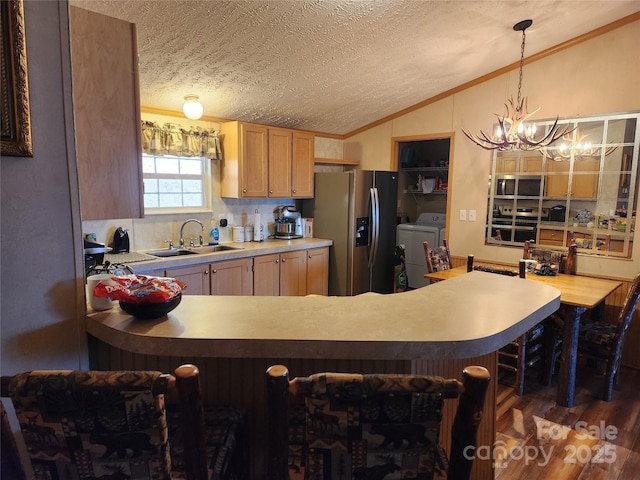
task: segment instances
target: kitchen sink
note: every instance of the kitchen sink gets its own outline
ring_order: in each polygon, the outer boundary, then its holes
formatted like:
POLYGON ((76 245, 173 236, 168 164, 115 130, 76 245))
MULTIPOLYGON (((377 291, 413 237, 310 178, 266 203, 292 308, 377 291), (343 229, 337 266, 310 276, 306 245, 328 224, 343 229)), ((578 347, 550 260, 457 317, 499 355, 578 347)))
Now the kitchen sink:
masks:
POLYGON ((235 247, 224 245, 211 245, 213 246, 208 246, 184 248, 174 248, 156 251, 146 252, 150 255, 158 257, 171 257, 187 255, 202 254, 206 254, 224 251, 237 250, 242 250, 244 247, 235 247))

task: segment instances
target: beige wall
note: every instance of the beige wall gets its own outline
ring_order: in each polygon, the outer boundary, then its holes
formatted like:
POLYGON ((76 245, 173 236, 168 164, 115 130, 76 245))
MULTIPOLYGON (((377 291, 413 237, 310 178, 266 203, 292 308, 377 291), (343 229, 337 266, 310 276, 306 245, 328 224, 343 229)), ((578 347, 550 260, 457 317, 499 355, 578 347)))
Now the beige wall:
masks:
POLYGON ((72 114, 67 6, 66 2, 24 2, 24 9, 34 157, 28 158, 2 156, 0 164, 1 199, 1 241, 0 245, 1 271, 1 373, 5 375, 36 368, 60 368, 75 369, 87 366, 86 335, 83 322, 84 308, 82 250, 72 114))
MULTIPOLYGON (((502 105, 510 94, 517 95, 518 71, 514 70, 415 111, 345 139, 345 152, 360 152, 361 169, 391 169, 391 146, 393 137, 454 132, 454 155, 450 165, 448 223, 448 236, 453 256, 464 256, 473 252, 477 258, 516 263, 521 255, 521 249, 489 246, 484 245, 484 224, 482 219, 486 217, 487 190, 491 153, 476 146, 462 134, 462 127, 476 133, 490 127, 495 120, 494 112, 501 113, 502 105), (476 209, 479 222, 458 221, 460 209, 476 209)), ((637 52, 640 36, 640 22, 637 21, 525 66, 522 91, 529 99, 530 110, 542 107, 536 118, 564 117, 640 110, 640 90, 638 86, 640 75, 640 57, 637 52)), ((598 258, 594 256, 579 256, 579 272, 631 278, 640 270, 640 241, 635 241, 632 260, 598 258)))

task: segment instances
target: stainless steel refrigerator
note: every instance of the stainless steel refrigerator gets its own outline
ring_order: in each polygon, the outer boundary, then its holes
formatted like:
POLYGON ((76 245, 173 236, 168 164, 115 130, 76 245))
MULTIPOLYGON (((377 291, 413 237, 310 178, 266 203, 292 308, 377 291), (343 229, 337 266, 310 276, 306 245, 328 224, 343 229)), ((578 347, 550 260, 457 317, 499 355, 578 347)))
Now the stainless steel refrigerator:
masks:
POLYGON ((315 174, 315 198, 303 202, 302 216, 314 218, 314 237, 333 240, 329 258, 329 295, 355 295, 366 292, 393 293, 394 265, 398 177, 398 172, 357 170, 346 172, 319 172, 315 174))

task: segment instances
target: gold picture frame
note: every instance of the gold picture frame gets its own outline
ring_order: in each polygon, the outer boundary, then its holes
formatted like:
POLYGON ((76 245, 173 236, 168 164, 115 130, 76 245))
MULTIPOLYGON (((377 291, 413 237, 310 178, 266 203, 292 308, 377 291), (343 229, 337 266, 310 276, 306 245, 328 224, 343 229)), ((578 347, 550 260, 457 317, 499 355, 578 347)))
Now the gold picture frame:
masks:
POLYGON ((1 146, 0 151, 3 156, 33 156, 27 68, 26 43, 23 4, 23 0, 0 0, 1 24, 1 81, 2 101, 1 124, 1 146))

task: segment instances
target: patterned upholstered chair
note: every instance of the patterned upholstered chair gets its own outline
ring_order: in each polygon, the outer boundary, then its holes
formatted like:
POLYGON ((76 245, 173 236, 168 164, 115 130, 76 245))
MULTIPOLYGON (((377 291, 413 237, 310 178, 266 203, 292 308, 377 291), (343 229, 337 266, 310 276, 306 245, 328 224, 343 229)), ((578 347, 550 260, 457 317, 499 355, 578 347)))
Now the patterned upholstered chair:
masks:
POLYGON ((267 370, 268 480, 351 480, 392 478, 415 479, 430 479, 449 474, 449 478, 468 479, 473 460, 464 455, 464 447, 475 445, 476 434, 482 415, 486 390, 490 379, 489 372, 483 367, 467 367, 464 372, 464 385, 457 380, 431 376, 333 373, 321 373, 289 380, 287 367, 276 364, 267 370), (452 430, 452 446, 449 461, 439 441, 443 401, 460 398, 452 430))
POLYGON ((424 249, 428 272, 431 273, 451 269, 452 265, 450 252, 447 240, 445 239, 442 246, 432 249, 426 241, 423 242, 423 247, 424 249))
POLYGON ((21 427, 21 431, 34 472, 34 479, 97 479, 101 478, 174 479, 201 480, 229 478, 229 456, 236 451, 228 438, 223 445, 211 445, 207 436, 209 429, 204 421, 206 417, 201 400, 198 369, 193 365, 183 365, 175 370, 174 375, 153 371, 33 371, 2 378, 2 396, 11 398, 21 427), (175 398, 177 410, 168 420, 164 401, 175 398), (172 435, 175 430, 189 432, 181 436, 172 435), (207 457, 205 452, 218 454, 217 458, 207 457))
POLYGON ((640 272, 634 279, 628 291, 622 308, 615 324, 610 324, 600 321, 581 324, 579 331, 578 353, 586 358, 604 363, 605 385, 603 397, 604 401, 610 401, 614 384, 618 381, 621 356, 626 333, 634 316, 640 296, 640 272))

